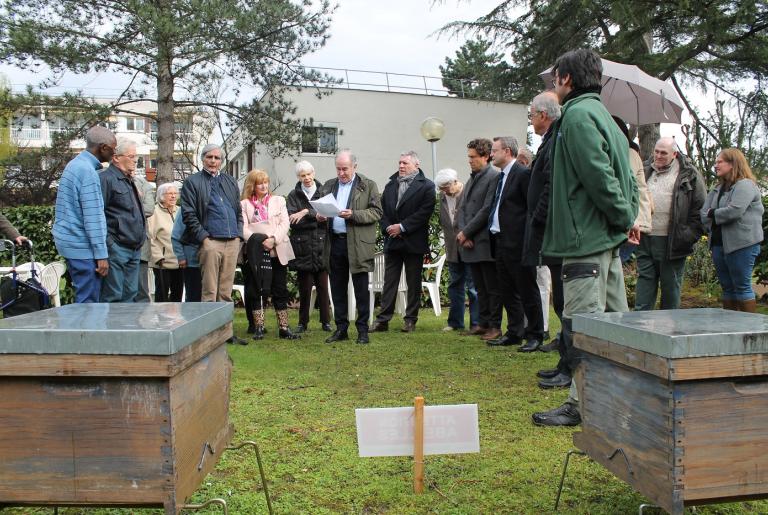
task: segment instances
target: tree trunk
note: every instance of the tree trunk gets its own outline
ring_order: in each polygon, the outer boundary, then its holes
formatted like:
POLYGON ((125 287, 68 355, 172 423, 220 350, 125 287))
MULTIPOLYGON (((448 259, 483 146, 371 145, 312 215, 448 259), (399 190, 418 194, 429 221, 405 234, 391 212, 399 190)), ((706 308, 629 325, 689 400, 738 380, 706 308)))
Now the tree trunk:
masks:
POLYGON ((170 67, 170 60, 165 53, 161 51, 158 61, 158 76, 157 80, 158 100, 157 110, 158 122, 158 144, 156 185, 174 181, 174 170, 173 161, 176 137, 175 136, 174 100, 173 96, 174 90, 174 81, 170 67))
POLYGON ((656 143, 660 136, 660 124, 651 124, 649 125, 643 125, 638 127, 638 135, 640 143, 640 152, 641 158, 645 161, 653 157, 653 151, 656 143))

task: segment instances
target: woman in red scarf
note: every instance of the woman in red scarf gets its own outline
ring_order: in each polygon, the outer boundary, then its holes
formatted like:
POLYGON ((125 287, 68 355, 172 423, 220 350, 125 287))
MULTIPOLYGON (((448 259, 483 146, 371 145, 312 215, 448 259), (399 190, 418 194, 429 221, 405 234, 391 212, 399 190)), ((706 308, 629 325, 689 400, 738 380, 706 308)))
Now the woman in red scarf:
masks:
POLYGON ((272 195, 269 189, 269 176, 264 170, 251 170, 246 178, 241 199, 241 205, 243 220, 243 237, 251 249, 259 242, 258 252, 249 252, 249 266, 244 267, 246 292, 246 296, 250 297, 255 328, 253 339, 264 339, 264 319, 263 298, 271 294, 273 304, 275 308, 279 327, 279 337, 283 339, 299 339, 299 335, 293 333, 289 328, 287 308, 289 297, 287 285, 287 263, 295 257, 288 235, 290 226, 285 198, 272 195), (271 280, 265 284, 262 279, 268 278, 271 264, 271 280), (256 238, 251 243, 250 238, 256 238), (269 293, 265 292, 268 287, 269 293))

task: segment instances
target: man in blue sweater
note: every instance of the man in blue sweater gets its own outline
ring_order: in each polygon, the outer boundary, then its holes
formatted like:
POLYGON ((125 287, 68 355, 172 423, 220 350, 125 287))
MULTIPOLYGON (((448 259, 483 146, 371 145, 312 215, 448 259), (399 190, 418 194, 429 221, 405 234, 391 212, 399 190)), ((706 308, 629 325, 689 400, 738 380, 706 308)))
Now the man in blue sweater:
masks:
POLYGON ((67 164, 60 181, 56 200, 55 217, 52 231, 56 247, 60 255, 65 258, 75 291, 75 303, 97 302, 100 300, 101 278, 107 275, 108 269, 106 238, 106 224, 101 187, 97 170, 101 169, 101 163, 111 161, 117 143, 114 134, 105 127, 95 126, 86 133, 86 149, 67 164))

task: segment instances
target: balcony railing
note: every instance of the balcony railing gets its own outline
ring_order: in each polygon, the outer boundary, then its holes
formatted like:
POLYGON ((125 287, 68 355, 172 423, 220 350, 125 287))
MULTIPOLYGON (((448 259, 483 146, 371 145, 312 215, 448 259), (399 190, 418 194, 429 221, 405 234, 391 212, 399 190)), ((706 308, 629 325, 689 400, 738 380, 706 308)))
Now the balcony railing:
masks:
MULTIPOLYGON (((11 135, 14 142, 15 143, 34 140, 37 141, 43 139, 43 129, 39 128, 25 127, 11 127, 11 135)), ((48 139, 47 134, 46 135, 46 139, 48 139)))

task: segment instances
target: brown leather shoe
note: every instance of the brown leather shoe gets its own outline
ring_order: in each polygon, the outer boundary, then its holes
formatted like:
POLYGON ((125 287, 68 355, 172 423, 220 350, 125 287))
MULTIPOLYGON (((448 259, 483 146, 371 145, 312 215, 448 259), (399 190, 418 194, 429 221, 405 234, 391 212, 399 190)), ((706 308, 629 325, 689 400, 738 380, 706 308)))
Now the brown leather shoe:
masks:
POLYGON ((387 332, 388 330, 388 322, 373 321, 375 322, 370 326, 369 331, 370 332, 387 332))
POLYGON ((401 332, 407 333, 414 332, 416 327, 416 323, 411 321, 405 321, 403 326, 401 330, 401 332))
POLYGON ((466 336, 469 336, 482 335, 486 333, 487 330, 488 329, 480 326, 472 326, 469 330, 465 331, 463 331, 459 334, 466 336))
POLYGON ((484 341, 494 340, 499 338, 503 335, 502 334, 501 330, 498 328, 489 328, 480 338, 484 341))

